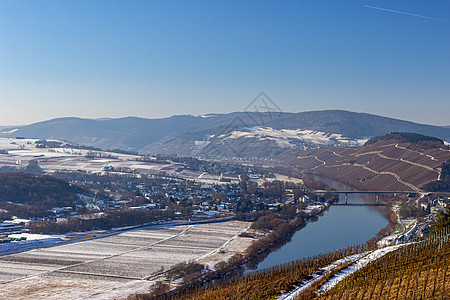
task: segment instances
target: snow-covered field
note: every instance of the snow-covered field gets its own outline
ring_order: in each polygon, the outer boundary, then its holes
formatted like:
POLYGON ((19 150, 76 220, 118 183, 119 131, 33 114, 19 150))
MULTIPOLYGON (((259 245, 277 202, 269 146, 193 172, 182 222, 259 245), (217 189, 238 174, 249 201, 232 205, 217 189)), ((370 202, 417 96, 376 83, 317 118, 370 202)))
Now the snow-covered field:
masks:
MULTIPOLYGON (((159 163, 152 161, 141 161, 137 160, 140 156, 101 151, 103 158, 87 158, 88 150, 84 150, 68 148, 36 148, 37 139, 28 139, 0 138, 0 150, 7 151, 7 154, 0 153, 0 167, 6 166, 10 167, 23 168, 27 167, 31 160, 37 160, 41 168, 48 173, 60 171, 70 171, 74 172, 80 170, 95 173, 105 174, 106 170, 122 174, 133 171, 145 175, 165 173, 171 176, 178 176, 185 179, 198 181, 207 184, 225 184, 219 175, 215 175, 184 169, 184 165, 179 163, 159 163)), ((229 179, 236 180, 237 176, 232 175, 229 179)))
POLYGON ((248 138, 257 138, 260 140, 273 140, 281 147, 294 147, 297 143, 329 145, 360 145, 364 144, 366 140, 358 140, 342 136, 342 134, 332 134, 318 131, 297 129, 294 130, 286 129, 277 130, 270 127, 254 127, 247 130, 237 130, 230 133, 219 136, 219 138, 227 139, 248 138))
POLYGON ((324 205, 320 205, 316 204, 318 205, 308 205, 304 210, 304 211, 309 213, 313 211, 314 210, 320 210, 324 208, 324 205))
POLYGON ((0 154, 0 166, 12 166, 22 168, 26 167, 31 160, 38 160, 40 167, 48 172, 61 171, 75 171, 80 170, 98 173, 104 172, 104 167, 122 168, 126 169, 159 172, 162 168, 170 169, 171 164, 159 164, 151 162, 142 162, 136 161, 137 156, 117 153, 103 152, 103 155, 110 155, 114 158, 98 158, 92 159, 84 157, 90 151, 65 147, 59 148, 40 148, 36 147, 38 139, 28 139, 0 138, 0 150, 5 150, 9 154, 0 154))
POLYGON ((83 297, 95 299, 110 299, 114 294, 124 297, 139 290, 145 291, 149 288, 156 273, 162 269, 166 270, 177 263, 196 259, 212 268, 216 263, 246 249, 251 244, 251 239, 238 237, 239 233, 247 229, 251 223, 236 221, 227 222, 138 229, 122 232, 115 235, 46 248, 36 249, 0 257, 0 299, 59 299, 64 291, 64 299, 75 299, 83 297))
POLYGON ((27 241, 34 240, 38 240, 54 238, 62 238, 65 236, 61 235, 50 235, 38 234, 24 233, 20 233, 18 234, 10 234, 7 236, 14 238, 22 238, 22 237, 26 238, 27 241))

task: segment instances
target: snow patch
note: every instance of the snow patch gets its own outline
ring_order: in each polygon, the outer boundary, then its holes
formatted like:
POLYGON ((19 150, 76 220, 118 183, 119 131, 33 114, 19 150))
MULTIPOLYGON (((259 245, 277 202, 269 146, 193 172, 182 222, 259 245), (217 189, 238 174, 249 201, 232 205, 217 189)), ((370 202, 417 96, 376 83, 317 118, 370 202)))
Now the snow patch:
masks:
POLYGON ((4 134, 11 134, 19 130, 18 128, 8 131, 4 131, 0 133, 4 134))
POLYGON ((334 262, 319 270, 321 273, 314 272, 316 273, 311 274, 312 278, 301 285, 294 290, 290 292, 284 294, 277 300, 292 300, 296 299, 299 295, 310 288, 319 280, 326 274, 330 272, 337 267, 343 264, 355 261, 366 255, 367 255, 367 252, 356 254, 349 256, 345 257, 334 262))
POLYGON ((342 270, 334 276, 319 289, 319 291, 326 291, 332 288, 348 276, 361 269, 371 262, 376 260, 390 252, 391 252, 407 244, 402 244, 398 245, 391 246, 376 250, 364 256, 353 264, 342 270))
POLYGON ((328 145, 361 145, 365 143, 366 139, 354 139, 345 137, 341 134, 335 134, 318 131, 298 129, 293 130, 289 129, 283 129, 279 130, 268 127, 255 127, 244 130, 237 130, 230 133, 220 135, 219 138, 227 139, 250 138, 256 138, 260 140, 273 140, 281 147, 285 148, 289 147, 293 148, 299 144, 328 145))

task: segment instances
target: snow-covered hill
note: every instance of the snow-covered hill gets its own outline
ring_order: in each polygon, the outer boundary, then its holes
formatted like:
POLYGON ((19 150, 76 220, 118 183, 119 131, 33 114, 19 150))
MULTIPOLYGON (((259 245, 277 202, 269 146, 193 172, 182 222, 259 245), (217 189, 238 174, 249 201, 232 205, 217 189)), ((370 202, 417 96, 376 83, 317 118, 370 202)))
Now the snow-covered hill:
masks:
POLYGON ((450 142, 450 128, 421 124, 363 113, 335 110, 294 113, 247 112, 237 112, 225 114, 210 114, 199 116, 188 115, 157 119, 147 119, 132 117, 116 119, 98 119, 60 118, 19 127, 0 128, 0 137, 14 138, 19 137, 63 140, 75 144, 105 149, 118 149, 154 155, 160 153, 164 154, 195 155, 214 146, 214 152, 236 152, 233 158, 245 152, 245 156, 260 157, 273 156, 290 149, 312 148, 339 145, 359 145, 367 138, 383 135, 392 132, 413 132, 436 137, 450 142))
POLYGON ((227 134, 222 134, 217 138, 227 140, 231 139, 250 138, 258 139, 260 141, 268 140, 275 141, 278 146, 288 148, 296 148, 300 146, 304 147, 321 145, 322 146, 351 145, 355 146, 364 144, 368 139, 355 139, 346 137, 341 134, 335 134, 318 131, 298 129, 294 130, 288 129, 283 129, 279 130, 269 127, 254 127, 246 130, 237 130, 227 134))

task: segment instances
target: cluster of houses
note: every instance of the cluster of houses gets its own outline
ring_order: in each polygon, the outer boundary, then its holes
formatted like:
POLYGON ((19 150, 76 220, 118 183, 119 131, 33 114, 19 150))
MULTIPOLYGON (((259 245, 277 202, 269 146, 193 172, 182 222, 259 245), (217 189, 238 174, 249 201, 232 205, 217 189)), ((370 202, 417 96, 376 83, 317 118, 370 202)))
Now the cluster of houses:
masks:
MULTIPOLYGON (((66 221, 69 216, 76 216, 81 217, 82 212, 103 212, 111 210, 139 210, 146 211, 156 209, 175 209, 175 215, 180 215, 188 209, 193 217, 206 217, 230 215, 234 212, 242 198, 243 188, 236 176, 227 175, 221 176, 221 181, 198 181, 156 175, 146 184, 138 180, 133 183, 133 179, 125 183, 111 177, 111 181, 107 184, 90 181, 80 181, 72 180, 72 184, 80 185, 96 192, 94 196, 79 195, 84 203, 83 208, 79 205, 72 207, 56 207, 52 209, 52 215, 48 217, 60 221, 66 221)), ((278 210, 286 203, 294 202, 294 194, 292 189, 286 189, 282 197, 264 198, 251 194, 252 202, 257 203, 264 203, 267 210, 278 210)), ((248 179, 255 181, 259 180, 264 175, 253 173, 248 179)), ((298 202, 311 202, 307 195, 299 197, 298 202)))
POLYGON ((446 197, 439 197, 437 198, 432 200, 433 206, 438 207, 442 209, 445 209, 448 204, 449 206, 450 202, 450 197, 444 198, 446 197))

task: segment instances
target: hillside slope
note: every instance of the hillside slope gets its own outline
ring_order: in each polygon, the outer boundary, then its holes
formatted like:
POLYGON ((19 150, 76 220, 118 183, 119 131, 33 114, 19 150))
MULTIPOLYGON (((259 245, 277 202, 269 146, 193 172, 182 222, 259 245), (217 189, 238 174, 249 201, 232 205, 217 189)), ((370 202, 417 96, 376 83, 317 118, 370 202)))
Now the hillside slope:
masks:
MULTIPOLYGON (((327 300, 342 299, 448 299, 450 284, 449 278, 450 274, 449 264, 450 260, 449 228, 445 228, 424 241, 406 245, 397 250, 386 255, 354 273, 328 292, 317 299, 327 300)), ((308 299, 305 294, 297 299, 308 299)))
POLYGON ((405 131, 435 136, 450 142, 450 131, 446 128, 435 126, 425 125, 363 113, 359 113, 337 110, 272 114, 266 113, 234 113, 207 118, 202 126, 189 132, 164 138, 141 149, 142 153, 154 154, 158 153, 201 156, 212 158, 236 158, 257 158, 274 157, 289 149, 299 149, 324 146, 353 145, 360 145, 368 138, 389 133, 395 131, 405 131))
POLYGON ((421 142, 409 142, 395 135, 373 138, 363 146, 357 147, 332 147, 317 149, 311 149, 288 154, 295 157, 289 161, 297 170, 319 174, 339 179, 360 189, 371 190, 391 190, 420 191, 423 186, 429 182, 440 179, 441 165, 450 159, 450 148, 432 138, 433 141, 421 142))
POLYGON ((192 155, 204 154, 218 156, 262 157, 278 155, 287 149, 336 145, 359 145, 361 140, 395 131, 414 132, 434 136, 450 142, 450 128, 426 125, 368 114, 337 110, 326 110, 295 113, 277 113, 239 112, 224 114, 212 114, 201 116, 173 116, 168 118, 150 119, 131 117, 116 119, 98 119, 62 118, 50 120, 12 129, 8 128, 0 132, 0 136, 9 137, 43 138, 64 140, 74 143, 106 149, 119 149, 137 151, 150 154, 163 153, 167 154, 192 155))

